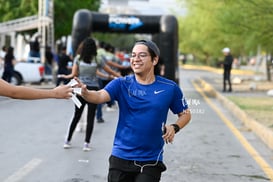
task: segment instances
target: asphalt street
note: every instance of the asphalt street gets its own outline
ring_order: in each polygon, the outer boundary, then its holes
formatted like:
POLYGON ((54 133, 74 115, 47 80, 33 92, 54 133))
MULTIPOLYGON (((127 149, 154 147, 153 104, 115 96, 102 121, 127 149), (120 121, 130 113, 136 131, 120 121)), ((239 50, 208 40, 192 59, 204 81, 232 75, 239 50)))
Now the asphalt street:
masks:
MULTIPOLYGON (((100 182, 107 181, 108 162, 117 121, 118 111, 103 112, 106 123, 95 123, 95 127, 91 142, 92 151, 88 152, 82 152, 84 132, 75 132, 72 141, 72 149, 63 149, 64 138, 73 113, 74 106, 72 100, 60 100, 50 99, 31 101, 16 100, 0 97, 1 130, 0 135, 0 181, 7 182, 100 182)), ((175 140, 172 144, 165 145, 164 160, 168 170, 162 174, 162 182, 234 182, 256 182, 273 181, 273 160, 272 151, 252 132, 246 129, 237 117, 215 98, 211 98, 203 95, 202 89, 193 81, 198 78, 213 79, 221 75, 204 71, 184 70, 180 69, 180 85, 186 97, 192 113, 192 121, 176 135, 175 140)), ((170 112, 168 119, 168 123, 173 123, 177 117, 170 112)))

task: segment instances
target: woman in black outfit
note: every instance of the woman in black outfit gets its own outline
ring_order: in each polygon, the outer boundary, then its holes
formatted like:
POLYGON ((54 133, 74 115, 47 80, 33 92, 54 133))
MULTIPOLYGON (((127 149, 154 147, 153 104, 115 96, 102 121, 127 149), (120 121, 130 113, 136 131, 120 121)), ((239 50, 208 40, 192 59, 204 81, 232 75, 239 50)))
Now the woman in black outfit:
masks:
POLYGON ((15 58, 14 53, 13 54, 14 49, 13 47, 9 47, 6 54, 4 58, 4 71, 2 76, 2 80, 3 79, 8 82, 10 83, 14 72, 14 66, 16 62, 15 58))

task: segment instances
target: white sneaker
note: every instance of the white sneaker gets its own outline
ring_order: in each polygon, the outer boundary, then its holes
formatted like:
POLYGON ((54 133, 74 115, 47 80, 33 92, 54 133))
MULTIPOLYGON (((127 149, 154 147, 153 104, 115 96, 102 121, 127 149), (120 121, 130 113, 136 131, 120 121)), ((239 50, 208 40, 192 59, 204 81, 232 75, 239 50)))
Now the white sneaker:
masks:
POLYGON ((84 131, 83 127, 78 124, 76 128, 76 132, 84 132, 84 131))
POLYGON ((116 109, 112 107, 106 107, 106 111, 108 112, 112 112, 117 110, 116 109))
POLYGON ((86 152, 91 150, 91 148, 90 148, 88 143, 84 143, 83 151, 85 151, 86 152))
POLYGON ((65 142, 63 146, 65 148, 63 149, 67 149, 71 148, 71 143, 69 142, 65 142))

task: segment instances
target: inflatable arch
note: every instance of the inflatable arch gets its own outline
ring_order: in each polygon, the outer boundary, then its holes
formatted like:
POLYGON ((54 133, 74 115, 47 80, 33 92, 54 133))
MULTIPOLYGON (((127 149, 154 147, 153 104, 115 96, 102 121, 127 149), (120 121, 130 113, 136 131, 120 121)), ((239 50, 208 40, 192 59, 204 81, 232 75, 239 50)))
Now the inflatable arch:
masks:
POLYGON ((104 14, 90 11, 85 9, 81 9, 74 14, 72 32, 72 48, 74 53, 77 47, 82 40, 91 35, 92 32, 98 32, 121 33, 139 33, 152 34, 152 39, 158 46, 161 52, 160 58, 164 62, 165 66, 165 77, 175 81, 177 83, 179 83, 178 72, 178 25, 177 21, 175 17, 171 15, 153 16, 136 15, 108 14, 104 14))

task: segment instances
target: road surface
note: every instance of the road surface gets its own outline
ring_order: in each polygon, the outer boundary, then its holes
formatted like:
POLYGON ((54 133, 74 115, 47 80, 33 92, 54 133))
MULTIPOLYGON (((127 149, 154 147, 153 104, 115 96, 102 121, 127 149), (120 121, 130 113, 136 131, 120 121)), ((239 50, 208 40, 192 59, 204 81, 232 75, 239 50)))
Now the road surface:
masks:
MULTIPOLYGON (((52 99, 29 101, 16 100, 0 97, 1 130, 0 135, 0 181, 6 182, 107 182, 108 160, 110 153, 118 115, 118 111, 110 112, 103 111, 105 123, 96 123, 91 141, 92 150, 88 152, 83 152, 84 133, 75 131, 72 142, 72 148, 68 150, 63 149, 63 144, 66 132, 74 110, 74 106, 72 100, 60 100, 52 99)), ((194 81, 197 77, 212 79, 217 75, 204 71, 180 70, 180 84, 187 98, 192 114, 192 121, 176 135, 174 143, 165 146, 164 161, 168 169, 162 175, 162 182, 254 182, 273 181, 272 174, 272 153, 252 132, 247 130, 236 117, 215 99, 205 96, 199 86, 194 81)), ((177 118, 171 112, 167 121, 171 123, 177 118)))

